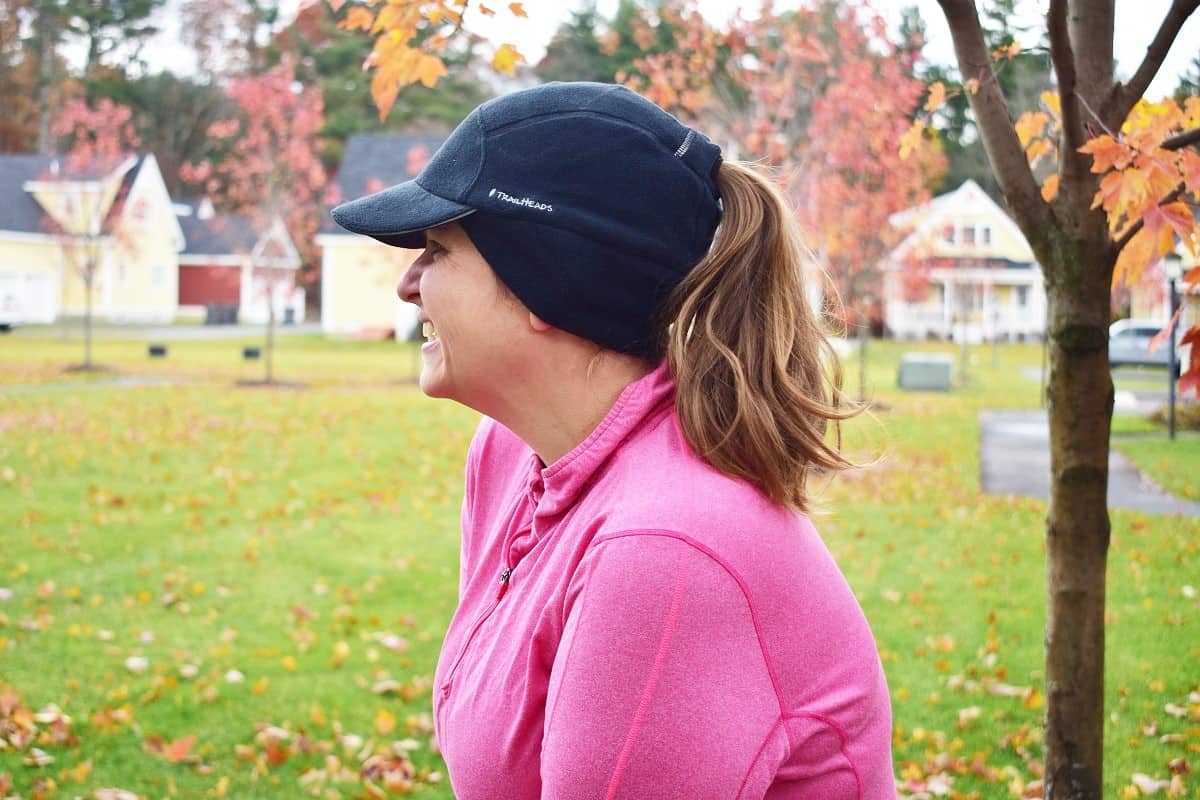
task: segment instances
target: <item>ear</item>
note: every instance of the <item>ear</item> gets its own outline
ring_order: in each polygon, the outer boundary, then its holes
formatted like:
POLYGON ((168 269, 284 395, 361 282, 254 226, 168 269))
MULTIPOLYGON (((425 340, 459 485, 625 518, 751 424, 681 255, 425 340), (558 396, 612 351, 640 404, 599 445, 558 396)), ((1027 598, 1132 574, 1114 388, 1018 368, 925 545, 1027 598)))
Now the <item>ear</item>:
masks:
POLYGON ((529 311, 529 322, 531 329, 537 332, 545 332, 551 329, 553 326, 543 320, 534 313, 535 312, 529 311))

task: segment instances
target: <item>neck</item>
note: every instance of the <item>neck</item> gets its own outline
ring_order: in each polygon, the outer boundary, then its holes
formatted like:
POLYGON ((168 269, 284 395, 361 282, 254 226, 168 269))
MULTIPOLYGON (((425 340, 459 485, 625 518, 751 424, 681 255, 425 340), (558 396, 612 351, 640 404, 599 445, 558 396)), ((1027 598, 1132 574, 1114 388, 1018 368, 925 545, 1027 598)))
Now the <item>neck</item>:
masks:
POLYGON ((529 366, 528 374, 513 387, 507 387, 502 405, 494 411, 485 411, 527 443, 548 467, 579 445, 606 416, 621 393, 629 384, 643 377, 654 369, 654 364, 632 357, 606 352, 601 355, 554 360, 550 359, 529 366))

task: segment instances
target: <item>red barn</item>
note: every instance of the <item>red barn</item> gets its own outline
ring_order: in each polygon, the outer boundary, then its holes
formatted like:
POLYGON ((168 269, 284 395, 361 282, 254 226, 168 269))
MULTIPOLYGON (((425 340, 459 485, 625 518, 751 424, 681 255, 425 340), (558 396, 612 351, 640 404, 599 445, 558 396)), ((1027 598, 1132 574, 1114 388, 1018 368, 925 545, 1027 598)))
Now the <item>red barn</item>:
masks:
POLYGON ((300 257, 281 220, 277 219, 265 233, 259 234, 248 216, 215 213, 211 203, 206 199, 196 203, 175 203, 175 209, 187 245, 179 255, 179 310, 181 316, 204 317, 207 321, 219 323, 263 323, 268 317, 268 296, 274 302, 276 320, 301 322, 304 314, 305 292, 295 283, 300 257))

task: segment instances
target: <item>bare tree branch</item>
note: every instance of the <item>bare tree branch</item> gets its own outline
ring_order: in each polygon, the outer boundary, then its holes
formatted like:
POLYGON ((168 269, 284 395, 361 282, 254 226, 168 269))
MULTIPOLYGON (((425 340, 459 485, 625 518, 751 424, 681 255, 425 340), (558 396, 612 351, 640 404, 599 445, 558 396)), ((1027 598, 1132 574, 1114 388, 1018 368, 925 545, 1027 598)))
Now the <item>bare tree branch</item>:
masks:
POLYGON ((1087 138, 1083 127, 1074 55, 1068 29, 1068 0, 1051 0, 1047 20, 1051 57, 1058 81, 1062 115, 1062 140, 1060 148, 1060 174, 1073 177, 1087 172, 1087 167, 1079 150, 1087 138))
POLYGON ((1053 211, 1043 199, 1014 128, 1007 103, 996 77, 973 0, 938 0, 949 25, 964 83, 978 81, 978 89, 968 97, 988 156, 1006 201, 1018 224, 1028 236, 1030 231, 1043 230, 1053 222, 1053 211))
POLYGON ((1167 138, 1162 142, 1161 148, 1167 150, 1179 150, 1194 144, 1200 143, 1200 128, 1195 128, 1167 138))
MULTIPOLYGON (((1120 238, 1114 241, 1113 245, 1115 254, 1119 254, 1121 251, 1129 242, 1144 226, 1144 219, 1140 218, 1130 226, 1120 238)), ((1186 189, 1186 184, 1181 183, 1174 189, 1160 200, 1158 204, 1160 206, 1174 202, 1181 197, 1186 189)))
POLYGON ((1104 105, 1103 114, 1110 128, 1119 129, 1132 108, 1145 93, 1161 66, 1181 28, 1188 18, 1200 5, 1200 0, 1174 0, 1153 40, 1149 46, 1142 62, 1128 84, 1116 83, 1104 105))

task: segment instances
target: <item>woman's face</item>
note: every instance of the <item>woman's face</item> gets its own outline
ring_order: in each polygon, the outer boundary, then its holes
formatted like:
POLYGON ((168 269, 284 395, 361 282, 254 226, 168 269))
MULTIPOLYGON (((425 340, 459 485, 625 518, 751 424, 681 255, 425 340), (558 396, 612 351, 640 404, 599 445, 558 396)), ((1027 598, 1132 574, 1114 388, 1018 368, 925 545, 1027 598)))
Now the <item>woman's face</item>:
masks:
POLYGON ((404 274, 396 290, 400 299, 417 305, 426 340, 421 349, 423 364, 419 385, 427 396, 453 399, 485 413, 503 393, 505 381, 512 381, 522 338, 529 334, 528 313, 508 291, 459 225, 451 223, 428 231, 426 249, 404 274))

